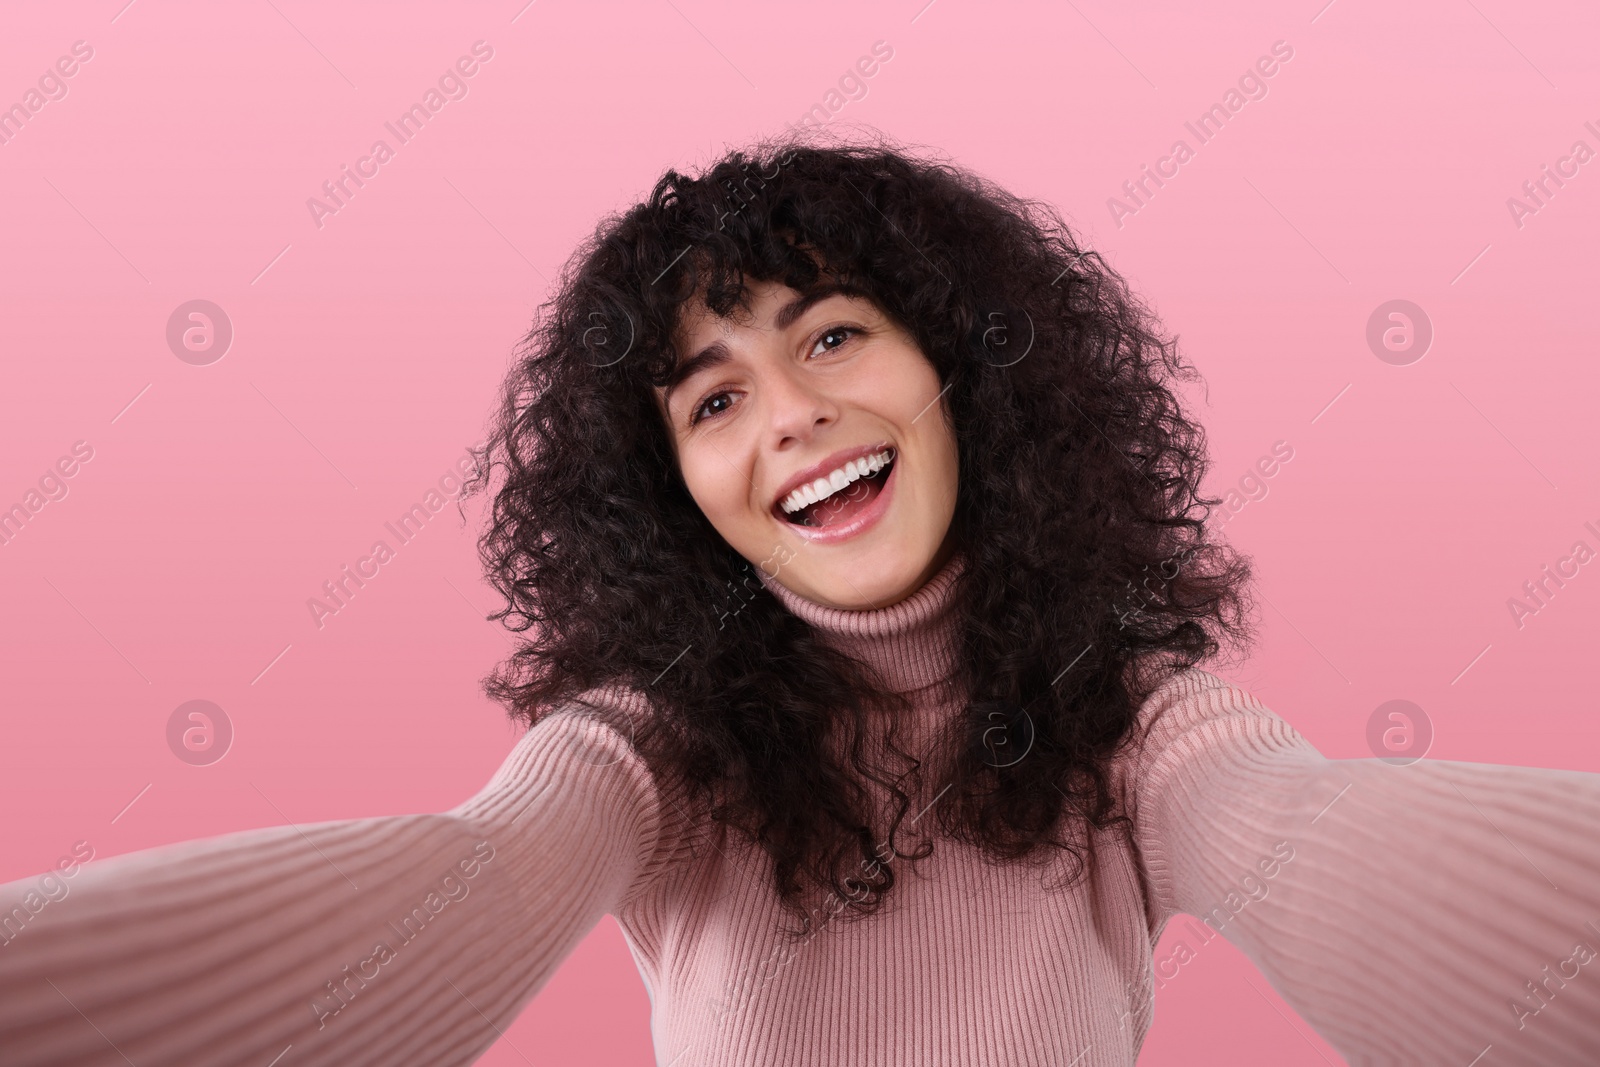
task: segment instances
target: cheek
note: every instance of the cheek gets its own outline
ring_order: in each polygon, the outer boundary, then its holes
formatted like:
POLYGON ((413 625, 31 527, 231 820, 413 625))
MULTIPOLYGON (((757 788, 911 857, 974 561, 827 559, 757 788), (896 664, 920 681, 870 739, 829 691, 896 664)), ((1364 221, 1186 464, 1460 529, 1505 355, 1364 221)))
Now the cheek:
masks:
POLYGON ((939 424, 941 428, 941 436, 946 465, 946 476, 948 493, 951 497, 955 496, 959 470, 959 448, 953 431, 941 415, 939 424))
POLYGON ((731 542, 739 529, 752 521, 749 482, 714 451, 708 450, 702 455, 699 450, 691 449, 681 457, 684 479, 691 495, 709 522, 731 542))
POLYGON ((957 470, 957 442, 943 409, 945 397, 940 395, 943 387, 934 368, 919 358, 919 366, 910 380, 911 388, 905 389, 902 395, 911 397, 904 419, 919 440, 939 479, 942 488, 954 494, 957 470))
MULTIPOLYGON (((958 448, 953 434, 947 429, 942 416, 939 421, 940 436, 936 446, 938 458, 934 475, 936 479, 935 495, 939 511, 943 513, 953 512, 958 494, 959 476, 959 461, 958 448)), ((919 424, 935 414, 932 410, 919 424)))
POLYGON ((883 416, 909 432, 921 436, 934 427, 928 423, 937 415, 937 405, 929 406, 939 394, 942 387, 936 369, 913 348, 897 348, 892 357, 877 361, 858 385, 854 399, 863 406, 883 416))

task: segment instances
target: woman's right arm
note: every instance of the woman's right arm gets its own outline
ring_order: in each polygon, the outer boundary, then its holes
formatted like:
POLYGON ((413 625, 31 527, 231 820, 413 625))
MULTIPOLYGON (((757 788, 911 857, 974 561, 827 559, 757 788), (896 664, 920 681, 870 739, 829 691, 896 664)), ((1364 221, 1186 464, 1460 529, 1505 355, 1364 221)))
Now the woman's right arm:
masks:
POLYGON ((99 860, 78 871, 59 900, 37 896, 38 877, 0 886, 0 1061, 8 1065, 191 1064, 289 1067, 471 1063, 486 1050, 604 914, 615 912, 658 868, 669 835, 651 774, 621 734, 591 719, 562 711, 529 730, 482 792, 448 812, 256 829, 99 860))

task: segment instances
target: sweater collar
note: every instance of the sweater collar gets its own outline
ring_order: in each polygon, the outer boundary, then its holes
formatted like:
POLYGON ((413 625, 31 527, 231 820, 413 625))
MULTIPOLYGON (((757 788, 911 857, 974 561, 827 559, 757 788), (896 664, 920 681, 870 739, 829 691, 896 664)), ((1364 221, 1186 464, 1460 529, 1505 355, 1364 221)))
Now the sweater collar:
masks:
POLYGON ((786 609, 818 631, 829 644, 866 662, 880 673, 891 688, 904 693, 918 692, 946 681, 956 656, 959 622, 953 607, 953 586, 965 567, 965 558, 959 550, 925 584, 903 600, 883 608, 856 610, 828 607, 797 594, 757 567, 761 580, 786 609))

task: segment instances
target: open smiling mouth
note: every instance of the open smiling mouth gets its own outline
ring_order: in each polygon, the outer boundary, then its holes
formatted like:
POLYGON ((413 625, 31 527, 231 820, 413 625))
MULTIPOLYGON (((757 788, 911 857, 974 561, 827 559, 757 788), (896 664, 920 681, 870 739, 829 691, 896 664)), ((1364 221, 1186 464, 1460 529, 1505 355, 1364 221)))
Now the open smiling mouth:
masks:
POLYGON ((867 509, 882 491, 897 458, 895 448, 889 448, 846 464, 830 479, 822 478, 802 487, 774 505, 774 513, 783 520, 794 525, 817 528, 847 524, 867 509))

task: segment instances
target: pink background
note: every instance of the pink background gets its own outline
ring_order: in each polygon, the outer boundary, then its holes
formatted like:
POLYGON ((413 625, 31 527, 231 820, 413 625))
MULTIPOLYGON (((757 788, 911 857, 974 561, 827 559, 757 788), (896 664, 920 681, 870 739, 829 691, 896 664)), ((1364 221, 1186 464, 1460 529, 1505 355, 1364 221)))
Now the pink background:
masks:
MULTIPOLYGON (((879 39, 894 55, 834 117, 936 148, 1020 193, 1055 203, 1157 309, 1201 370, 1219 492, 1284 440, 1294 453, 1225 529, 1259 564, 1263 636, 1254 659, 1230 671, 1332 757, 1368 757, 1368 717, 1387 699, 1413 700, 1433 722, 1432 758, 1600 770, 1592 677, 1600 567, 1590 563, 1519 629, 1506 602, 1600 523, 1593 302, 1600 162, 1590 162, 1519 228, 1506 202, 1600 123, 1593 8, 1486 0, 1394 6, 1359 0, 1278 5, 980 5, 954 0, 766 8, 696 0, 628 4, 318 5, 298 0, 222 5, 115 1, 9 10, 0 40, 0 106, 18 101, 78 39, 95 53, 0 151, 5 236, 0 261, 0 508, 18 502, 78 440, 94 455, 0 552, 0 800, 7 814, 0 882, 41 872, 84 839, 99 857, 249 827, 448 808, 479 789, 516 736, 476 683, 511 646, 483 616, 499 604, 478 578, 474 542, 482 505, 443 511, 320 630, 306 602, 357 558, 477 440, 512 349, 576 241, 674 167, 797 120, 879 39), (495 50, 453 101, 319 229, 305 202, 358 157, 478 39, 495 50), (1426 356, 1404 367, 1379 360, 1364 340, 1368 315, 1393 298, 1420 304, 1436 332, 1426 356), (169 314, 193 298, 220 304, 236 332, 226 356, 204 367, 178 360, 164 338, 169 314), (191 698, 217 702, 237 733, 221 762, 191 767, 167 748, 167 718, 191 698), (1207 145, 1184 130, 1280 39, 1294 54, 1207 145), (1197 153, 1120 228, 1106 202, 1182 136, 1197 153)), ((1320 1064, 1339 1061, 1230 944, 1216 940, 1162 989, 1141 1064, 1320 1064)), ((482 1063, 649 1062, 648 1001, 618 928, 606 918, 482 1063)))

